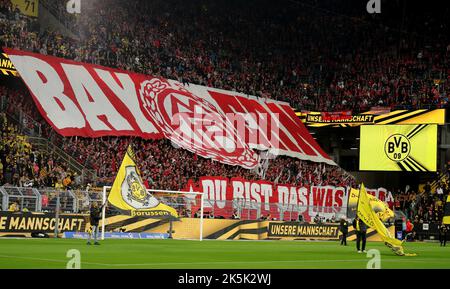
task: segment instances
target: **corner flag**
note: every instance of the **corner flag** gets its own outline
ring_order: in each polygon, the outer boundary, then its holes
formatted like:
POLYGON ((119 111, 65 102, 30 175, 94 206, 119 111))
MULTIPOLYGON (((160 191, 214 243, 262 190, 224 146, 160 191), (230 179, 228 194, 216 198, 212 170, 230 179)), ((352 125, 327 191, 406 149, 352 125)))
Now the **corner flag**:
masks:
POLYGON ((178 217, 177 211, 173 208, 160 202, 158 199, 148 192, 143 184, 139 170, 136 165, 135 160, 135 155, 130 145, 129 145, 126 152, 114 182, 107 200, 117 208, 124 211, 129 211, 132 216, 160 217, 171 216, 178 217))

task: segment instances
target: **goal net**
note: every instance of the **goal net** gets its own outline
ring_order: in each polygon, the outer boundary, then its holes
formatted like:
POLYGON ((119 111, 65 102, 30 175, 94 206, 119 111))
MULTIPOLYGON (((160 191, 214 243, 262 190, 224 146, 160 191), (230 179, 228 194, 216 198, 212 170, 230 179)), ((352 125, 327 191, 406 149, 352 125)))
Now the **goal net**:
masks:
MULTIPOLYGON (((147 189, 147 193, 152 195, 160 202, 175 209, 178 214, 178 218, 172 217, 151 217, 137 215, 133 216, 117 209, 113 205, 109 204, 103 208, 101 221, 99 225, 102 239, 111 235, 119 236, 117 233, 138 233, 143 238, 164 238, 203 240, 203 207, 204 203, 203 194, 198 192, 189 192, 151 189, 147 189)), ((107 201, 111 186, 103 186, 103 204, 107 201)), ((132 236, 133 234, 123 235, 128 236, 132 236)))

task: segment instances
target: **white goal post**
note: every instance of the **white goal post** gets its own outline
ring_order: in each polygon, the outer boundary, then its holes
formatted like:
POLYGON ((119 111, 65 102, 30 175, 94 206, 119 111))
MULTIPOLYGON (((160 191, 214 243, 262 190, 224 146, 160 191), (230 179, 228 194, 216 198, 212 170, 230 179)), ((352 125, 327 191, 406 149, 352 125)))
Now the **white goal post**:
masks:
MULTIPOLYGON (((200 192, 184 191, 163 190, 153 189, 147 189, 146 191, 149 193, 163 193, 169 195, 173 194, 174 195, 191 195, 195 198, 200 194, 200 205, 199 228, 199 240, 202 241, 203 237, 203 221, 204 215, 203 217, 204 210, 203 212, 204 204, 204 194, 200 192)), ((101 239, 104 240, 105 238, 105 224, 106 210, 106 206, 103 206, 102 211, 101 239)), ((103 186, 102 199, 102 204, 106 204, 107 200, 107 191, 111 189, 111 186, 103 186)))

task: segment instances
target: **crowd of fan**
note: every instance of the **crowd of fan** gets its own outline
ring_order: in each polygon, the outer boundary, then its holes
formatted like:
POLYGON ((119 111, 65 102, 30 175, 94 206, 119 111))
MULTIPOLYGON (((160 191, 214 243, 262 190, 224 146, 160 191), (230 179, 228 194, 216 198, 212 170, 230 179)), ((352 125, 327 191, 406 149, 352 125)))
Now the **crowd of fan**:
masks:
POLYGON ((421 189, 417 192, 413 190, 405 190, 403 191, 399 190, 393 194, 394 198, 393 208, 405 212, 406 216, 417 228, 419 224, 428 223, 434 223, 439 224, 441 221, 444 214, 444 207, 447 197, 450 193, 450 186, 449 188, 448 178, 446 178, 447 181, 440 181, 433 187, 429 182, 421 189))

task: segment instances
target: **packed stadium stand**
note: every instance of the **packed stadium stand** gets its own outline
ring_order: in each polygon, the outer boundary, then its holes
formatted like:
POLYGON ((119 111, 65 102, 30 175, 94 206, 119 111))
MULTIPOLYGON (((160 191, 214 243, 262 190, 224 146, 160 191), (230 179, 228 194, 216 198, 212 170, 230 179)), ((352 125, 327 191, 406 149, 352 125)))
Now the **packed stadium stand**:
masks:
MULTIPOLYGON (((391 26, 381 25, 380 18, 333 13, 314 1, 282 1, 283 5, 275 1, 182 1, 127 1, 109 0, 92 2, 81 15, 66 15, 64 1, 40 1, 76 38, 59 31, 42 29, 37 19, 20 14, 8 0, 0 0, 0 46, 8 47, 177 80, 186 85, 193 83, 287 102, 297 110, 363 112, 374 106, 411 109, 424 108, 449 108, 450 54, 449 27, 430 20, 428 12, 419 19, 401 18, 390 20, 391 26)), ((24 85, 2 83, 0 87, 1 125, 0 154, 0 185, 24 187, 86 190, 86 186, 95 187, 111 184, 129 142, 134 146, 146 185, 150 188, 178 190, 184 188, 188 180, 207 175, 230 177, 239 176, 249 180, 263 179, 277 183, 317 185, 357 186, 357 180, 340 167, 285 157, 279 157, 271 161, 264 172, 219 163, 173 147, 169 140, 147 140, 129 137, 104 137, 100 138, 60 137, 40 115, 24 85), (39 139, 45 139, 45 145, 39 145, 39 139), (70 166, 68 159, 76 164, 70 166)), ((419 194, 411 190, 395 192, 391 206, 406 212, 407 217, 418 222, 437 220, 441 218, 444 196, 449 194, 448 183, 441 183, 443 194, 428 188, 419 194)))

